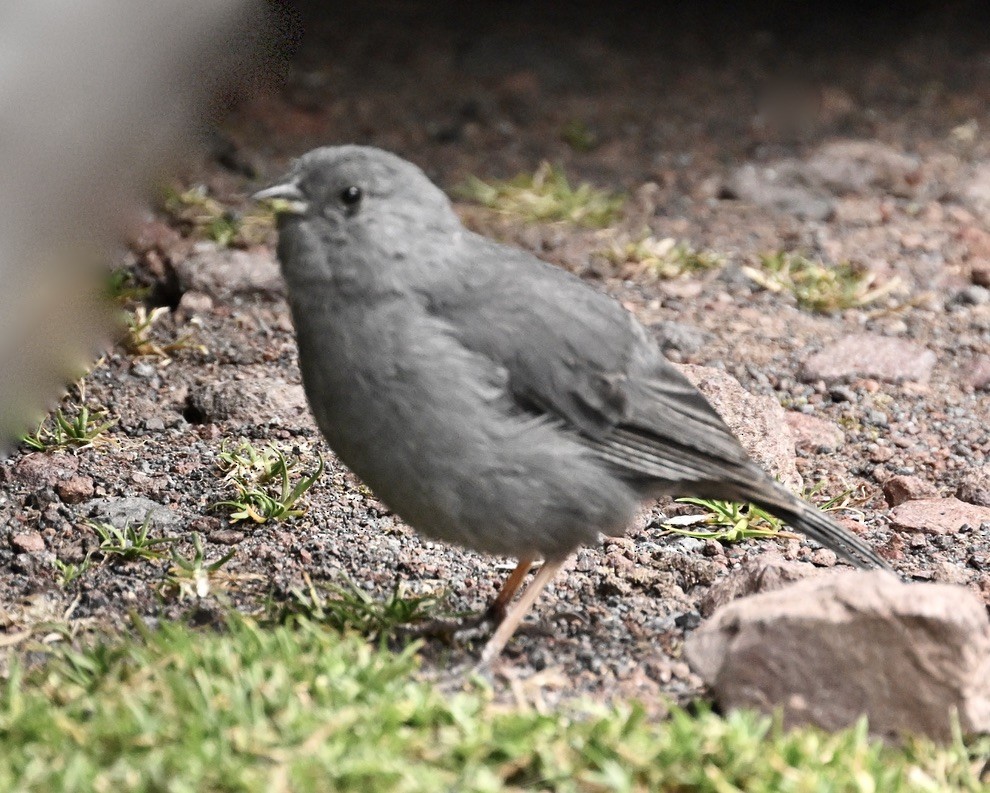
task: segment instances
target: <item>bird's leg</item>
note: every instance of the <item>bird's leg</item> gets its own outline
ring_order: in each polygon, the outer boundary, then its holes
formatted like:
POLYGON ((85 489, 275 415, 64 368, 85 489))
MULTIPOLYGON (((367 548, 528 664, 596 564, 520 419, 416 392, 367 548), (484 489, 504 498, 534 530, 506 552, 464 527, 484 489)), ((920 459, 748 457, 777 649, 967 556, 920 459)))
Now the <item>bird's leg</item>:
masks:
MULTIPOLYGON (((484 648, 478 665, 481 670, 491 666, 515 631, 523 618, 546 586, 562 566, 566 559, 546 560, 537 572, 528 586, 523 592, 518 602, 508 610, 503 620, 484 648)), ((515 577, 522 564, 510 575, 510 580, 515 577)))
POLYGON ((507 608, 519 589, 534 560, 530 557, 520 557, 517 565, 505 581, 494 599, 483 614, 481 621, 490 621, 497 626, 503 622, 507 613, 507 608))
POLYGON ((459 619, 437 619, 405 629, 402 634, 411 637, 432 637, 450 641, 455 634, 475 628, 489 621, 497 626, 505 619, 507 607, 519 589, 534 560, 530 557, 519 558, 517 565, 505 581, 494 599, 483 613, 459 619))

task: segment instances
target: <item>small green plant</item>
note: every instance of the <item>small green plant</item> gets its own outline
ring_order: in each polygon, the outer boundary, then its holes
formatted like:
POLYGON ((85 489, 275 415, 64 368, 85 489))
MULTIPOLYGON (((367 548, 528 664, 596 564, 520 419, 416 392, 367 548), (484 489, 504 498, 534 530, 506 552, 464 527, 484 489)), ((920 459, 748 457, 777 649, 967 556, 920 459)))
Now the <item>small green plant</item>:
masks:
POLYGON ((686 243, 679 242, 673 238, 656 239, 652 236, 646 236, 639 239, 626 242, 615 242, 597 253, 618 268, 623 276, 629 278, 643 278, 655 280, 666 280, 707 270, 720 266, 724 261, 713 253, 696 250, 686 243))
POLYGON ((59 583, 62 587, 67 588, 77 582, 91 568, 91 559, 92 553, 87 553, 83 561, 79 563, 66 563, 57 558, 53 559, 53 565, 59 576, 59 583))
POLYGON ((162 306, 148 310, 144 305, 139 305, 131 312, 125 314, 126 333, 122 341, 123 347, 129 354, 140 357, 155 357, 167 359, 174 353, 184 349, 192 349, 204 354, 209 351, 205 346, 195 341, 196 329, 184 334, 174 341, 160 344, 152 338, 152 329, 157 322, 169 312, 168 307, 162 306))
POLYGON ((443 599, 444 594, 409 595, 400 581, 386 601, 377 601, 349 578, 343 576, 342 583, 328 583, 318 586, 304 573, 305 588, 296 588, 291 591, 292 600, 283 606, 275 618, 278 623, 290 623, 302 618, 327 625, 340 632, 355 631, 371 639, 391 640, 406 626, 426 621, 433 615, 443 599))
MULTIPOLYGON (((678 503, 692 504, 706 510, 708 514, 701 516, 695 515, 675 517, 664 524, 671 533, 703 539, 712 539, 728 543, 740 541, 751 538, 776 537, 791 539, 800 539, 799 535, 783 530, 783 522, 773 514, 753 504, 744 504, 728 501, 685 497, 676 499, 678 503), (700 524, 714 529, 694 530, 685 527, 700 524)), ((821 511, 856 510, 851 505, 853 501, 853 490, 849 489, 817 505, 821 511)), ((802 498, 810 501, 819 495, 825 483, 822 481, 802 492, 802 498)))
POLYGON ((764 288, 775 293, 789 292, 794 295, 800 307, 809 310, 824 313, 850 308, 858 308, 875 302, 898 288, 900 283, 895 277, 878 287, 876 276, 864 268, 848 262, 844 262, 829 266, 796 253, 778 252, 760 256, 760 267, 746 266, 742 269, 749 278, 764 288))
POLYGON ((306 511, 296 504, 323 473, 325 465, 322 455, 318 455, 318 466, 313 474, 301 477, 293 486, 290 480, 290 470, 293 466, 275 445, 260 451, 244 440, 234 452, 223 450, 218 457, 219 466, 227 471, 227 477, 237 490, 237 498, 215 502, 210 508, 229 508, 234 510, 229 518, 231 523, 249 520, 259 524, 301 516, 306 511))
POLYGON ((107 522, 85 521, 87 525, 96 533, 100 540, 99 550, 107 557, 113 556, 128 561, 137 559, 154 560, 164 558, 165 554, 156 548, 160 546, 169 545, 175 542, 175 538, 155 538, 149 537, 151 518, 150 511, 141 526, 136 528, 127 524, 122 530, 107 522))
POLYGON ((458 192, 464 197, 501 213, 521 217, 529 221, 559 221, 594 228, 604 228, 615 220, 624 203, 624 197, 607 191, 596 189, 586 182, 572 188, 562 169, 543 162, 533 175, 522 174, 510 180, 487 182, 471 175, 458 192))
POLYGON ((703 516, 684 516, 670 519, 664 524, 669 532, 700 539, 712 539, 727 543, 736 542, 751 538, 778 537, 800 539, 799 535, 784 531, 782 520, 755 505, 712 499, 688 498, 676 498, 677 503, 691 504, 705 509, 708 513, 703 516), (699 524, 712 527, 710 529, 692 530, 684 526, 699 524))
POLYGON ((32 434, 26 435, 21 439, 28 447, 40 451, 50 451, 58 449, 73 449, 80 450, 99 444, 103 439, 101 435, 117 423, 117 419, 106 421, 107 411, 101 409, 91 412, 85 404, 81 404, 74 408, 65 412, 60 408, 40 423, 38 429, 32 434))
POLYGON ((278 208, 279 204, 259 205, 242 214, 231 210, 209 195, 203 184, 184 191, 167 189, 163 208, 177 222, 186 228, 189 233, 202 238, 211 240, 223 248, 234 246, 245 247, 264 242, 274 229, 275 225, 273 210, 278 208))
POLYGON ((224 440, 216 463, 225 473, 225 479, 264 484, 276 477, 280 468, 279 449, 272 444, 262 448, 256 447, 247 440, 241 440, 236 448, 230 449, 224 440))
POLYGON ((166 579, 165 588, 175 594, 180 600, 189 597, 204 598, 209 595, 214 584, 224 582, 221 575, 222 568, 234 556, 236 551, 232 550, 213 562, 206 562, 202 538, 199 532, 193 532, 192 536, 193 552, 192 556, 183 556, 172 547, 171 554, 173 564, 166 579))

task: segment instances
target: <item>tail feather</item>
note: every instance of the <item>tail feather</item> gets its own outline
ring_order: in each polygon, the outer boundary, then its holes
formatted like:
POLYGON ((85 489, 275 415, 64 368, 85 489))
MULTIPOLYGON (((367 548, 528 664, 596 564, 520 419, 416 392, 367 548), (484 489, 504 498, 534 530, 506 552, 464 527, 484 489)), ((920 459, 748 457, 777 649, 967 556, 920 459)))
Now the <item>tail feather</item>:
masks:
POLYGON ((831 549, 841 558, 855 566, 864 569, 881 569, 894 572, 891 566, 867 543, 840 525, 825 513, 780 488, 773 494, 778 498, 771 499, 750 496, 753 502, 780 518, 794 528, 825 547, 831 549))

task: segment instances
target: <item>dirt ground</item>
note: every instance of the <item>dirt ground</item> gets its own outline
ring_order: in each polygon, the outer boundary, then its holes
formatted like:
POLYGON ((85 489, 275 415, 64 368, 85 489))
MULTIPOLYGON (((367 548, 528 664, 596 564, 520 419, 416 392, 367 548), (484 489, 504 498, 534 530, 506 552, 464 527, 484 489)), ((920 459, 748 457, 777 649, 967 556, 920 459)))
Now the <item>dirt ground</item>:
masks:
MULTIPOLYGON (((571 178, 629 194, 617 233, 673 238, 723 258, 719 267, 665 281, 621 270, 593 255, 605 242, 601 232, 507 219, 476 207, 461 207, 473 228, 529 249, 615 295, 655 331, 675 361, 723 369, 750 391, 841 428, 838 448, 805 447, 795 461, 804 481, 830 495, 854 489, 863 534, 909 578, 965 583, 990 603, 990 521, 938 533, 896 526, 882 486, 893 476, 914 475, 930 485, 930 495, 985 507, 990 446, 990 44, 965 3, 867 13, 793 10, 788 3, 755 5, 744 11, 705 5, 609 13, 604 3, 539 15, 524 4, 443 5, 357 2, 332 13, 320 5, 281 17, 280 33, 295 42, 286 57, 272 56, 270 74, 231 97, 224 115, 169 183, 180 191, 199 185, 233 213, 247 211, 249 194, 278 176, 294 156, 318 145, 352 142, 381 146, 412 160, 449 191, 471 174, 491 180, 533 171, 543 160, 561 164, 571 178), (742 269, 773 251, 797 251, 828 263, 853 262, 892 290, 876 304, 822 315, 798 307, 792 295, 763 290, 742 269), (895 338, 935 354, 930 373, 916 374, 910 352, 891 376, 807 376, 809 358, 845 336, 860 332, 895 338)), ((133 611, 147 619, 216 620, 229 604, 258 613, 304 583, 346 576, 380 599, 402 582, 410 593, 445 593, 451 611, 481 610, 512 564, 422 539, 402 524, 332 458, 304 405, 288 311, 275 276, 273 237, 240 251, 202 240, 162 208, 149 209, 119 263, 152 289, 147 303, 169 308, 152 329, 159 346, 194 331, 196 344, 161 356, 139 356, 116 346, 85 377, 85 402, 116 420, 104 443, 74 452, 33 453, 24 446, 0 465, 0 644, 19 652, 90 627, 114 629, 133 611), (320 450, 329 462, 301 518, 258 526, 234 523, 210 505, 234 494, 217 465, 218 455, 241 439, 278 442, 311 470, 320 450), (150 533, 185 538, 202 533, 207 561, 234 552, 205 598, 167 586, 169 559, 126 561, 95 552, 99 541, 84 519, 114 513, 141 522, 148 504, 119 501, 134 496, 157 502, 150 533), (92 550, 91 566, 69 584, 56 564, 81 565, 92 550)), ((701 684, 680 657, 684 633, 697 625, 704 594, 745 560, 774 548, 790 558, 830 567, 835 559, 795 540, 722 544, 668 535, 659 523, 672 506, 662 502, 624 538, 583 550, 539 602, 532 624, 507 648, 507 673, 571 693, 697 696, 701 684)), ((468 661, 481 645, 427 642, 422 655, 425 675, 468 661)))

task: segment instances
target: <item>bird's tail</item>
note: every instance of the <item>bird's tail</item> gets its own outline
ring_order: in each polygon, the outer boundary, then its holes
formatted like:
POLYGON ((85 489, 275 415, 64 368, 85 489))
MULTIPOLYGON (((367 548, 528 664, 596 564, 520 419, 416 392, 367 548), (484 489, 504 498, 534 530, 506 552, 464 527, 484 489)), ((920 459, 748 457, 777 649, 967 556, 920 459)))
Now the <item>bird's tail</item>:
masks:
POLYGON ((840 525, 825 513, 790 493, 779 485, 775 485, 772 494, 749 495, 750 500, 783 520, 795 529, 829 549, 854 566, 864 569, 877 568, 893 572, 891 566, 867 543, 840 525))

